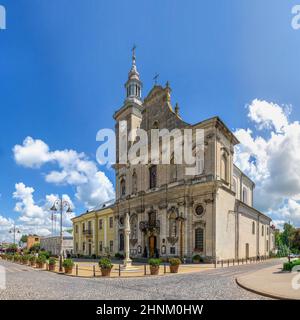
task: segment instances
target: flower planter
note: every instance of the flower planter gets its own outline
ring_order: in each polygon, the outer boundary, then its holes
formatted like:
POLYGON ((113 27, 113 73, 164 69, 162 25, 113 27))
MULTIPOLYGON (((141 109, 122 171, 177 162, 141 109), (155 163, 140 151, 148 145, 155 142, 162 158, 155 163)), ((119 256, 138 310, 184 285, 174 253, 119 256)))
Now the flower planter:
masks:
POLYGON ((36 261, 30 261, 30 266, 34 267, 36 263, 34 262, 36 261))
POLYGON ((64 267, 65 273, 66 274, 72 274, 73 270, 73 267, 64 267))
POLYGON ((54 265, 52 264, 50 265, 48 265, 48 270, 51 271, 55 271, 55 263, 54 265))
POLYGON ((37 262, 36 264, 36 268, 42 269, 43 267, 44 269, 44 263, 39 263, 37 262))
POLYGON ((151 266, 150 264, 150 274, 153 275, 158 275, 159 273, 159 266, 151 266))
POLYGON ((193 263, 199 264, 200 262, 200 260, 196 259, 192 261, 194 262, 193 263))
POLYGON ((179 265, 170 265, 170 273, 178 273, 179 267, 179 265))
POLYGON ((101 275, 104 277, 109 277, 111 273, 111 269, 113 268, 100 268, 101 272, 101 275))

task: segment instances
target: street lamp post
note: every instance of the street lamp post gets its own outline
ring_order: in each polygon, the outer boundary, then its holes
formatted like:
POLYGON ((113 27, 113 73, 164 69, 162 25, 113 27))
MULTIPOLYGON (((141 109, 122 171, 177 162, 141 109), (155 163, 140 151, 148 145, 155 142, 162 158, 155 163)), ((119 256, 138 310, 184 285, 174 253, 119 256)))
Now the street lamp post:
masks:
POLYGON ((15 221, 14 224, 13 228, 9 230, 9 233, 13 233, 14 245, 16 244, 16 234, 19 234, 20 232, 20 231, 17 227, 16 229, 15 221))
POLYGON ((59 267, 59 271, 61 272, 63 271, 62 266, 63 253, 62 249, 63 243, 63 232, 62 228, 63 220, 63 214, 64 208, 68 214, 72 212, 71 205, 68 201, 65 200, 64 201, 62 197, 57 199, 56 199, 53 204, 53 205, 50 210, 53 212, 57 212, 57 210, 60 214, 60 244, 59 267))

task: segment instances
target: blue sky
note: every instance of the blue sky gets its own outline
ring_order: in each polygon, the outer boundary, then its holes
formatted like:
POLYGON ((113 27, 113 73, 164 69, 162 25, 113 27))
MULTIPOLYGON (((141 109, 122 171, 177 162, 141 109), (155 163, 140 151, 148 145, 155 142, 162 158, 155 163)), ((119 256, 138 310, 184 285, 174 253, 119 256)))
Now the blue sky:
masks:
MULTIPOLYGON (((231 129, 251 128, 254 135, 259 135, 267 139, 272 130, 266 126, 257 133, 257 123, 247 116, 248 112, 245 106, 256 99, 281 106, 292 105, 292 111, 288 117, 291 124, 300 118, 299 72, 300 66, 300 32, 291 28, 291 9, 298 1, 276 0, 247 0, 157 1, 48 0, 0 0, 7 10, 7 30, 0 30, 0 100, 1 112, 0 159, 2 171, 0 182, 0 213, 1 217, 17 219, 21 213, 13 210, 18 200, 12 196, 17 182, 35 190, 33 194, 35 205, 44 204, 46 195, 55 194, 68 194, 74 203, 77 214, 85 209, 84 203, 75 198, 76 185, 58 185, 46 182, 44 177, 52 170, 57 169, 57 164, 49 161, 37 168, 29 168, 16 163, 13 151, 14 145, 21 145, 27 136, 42 140, 52 151, 70 149, 85 153, 89 160, 94 161, 98 144, 95 138, 98 129, 115 127, 112 115, 122 104, 125 96, 124 86, 130 66, 131 48, 134 42, 137 46, 137 64, 144 86, 143 96, 153 87, 153 76, 158 72, 161 85, 169 79, 172 90, 172 103, 179 102, 181 116, 188 122, 196 122, 218 114, 231 129)), ((114 184, 114 171, 99 167, 107 176, 114 184)), ((291 198, 285 196, 275 209, 280 211, 291 198)))

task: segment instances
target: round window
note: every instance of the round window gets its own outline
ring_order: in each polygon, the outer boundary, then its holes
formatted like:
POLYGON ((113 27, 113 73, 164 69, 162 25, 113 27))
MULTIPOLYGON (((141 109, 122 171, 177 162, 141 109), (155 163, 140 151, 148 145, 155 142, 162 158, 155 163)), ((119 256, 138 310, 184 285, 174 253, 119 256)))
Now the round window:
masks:
POLYGON ((204 209, 202 205, 197 205, 196 209, 195 207, 195 212, 197 216, 201 216, 204 212, 204 209))

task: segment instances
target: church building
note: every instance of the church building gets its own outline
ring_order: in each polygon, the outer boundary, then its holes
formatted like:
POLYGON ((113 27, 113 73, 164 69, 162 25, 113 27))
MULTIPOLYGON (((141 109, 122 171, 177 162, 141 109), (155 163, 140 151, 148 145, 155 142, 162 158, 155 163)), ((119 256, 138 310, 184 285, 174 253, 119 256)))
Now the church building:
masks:
POLYGON ((114 115, 117 140, 117 150, 115 170, 116 180, 116 200, 114 206, 114 211, 116 222, 115 239, 120 253, 124 252, 124 222, 128 213, 130 225, 130 257, 147 257, 158 256, 163 257, 178 256, 190 259, 195 255, 201 255, 206 262, 218 259, 237 259, 261 256, 268 256, 274 247, 274 237, 271 226, 271 219, 253 207, 253 198, 254 182, 233 164, 234 146, 240 142, 218 116, 192 124, 185 122, 180 116, 178 103, 174 109, 171 103, 171 89, 168 83, 163 87, 156 84, 143 100, 142 95, 142 83, 136 65, 135 51, 133 49, 132 66, 125 85, 126 97, 124 104, 114 115), (119 163, 119 125, 121 121, 127 121, 127 130, 142 129, 146 131, 151 142, 151 129, 199 129, 204 129, 204 157, 203 170, 194 176, 186 175, 186 165, 175 163, 171 156, 171 164, 140 164, 132 165, 119 163))
MULTIPOLYGON (((217 116, 191 124, 186 122, 181 118, 178 104, 173 108, 171 101, 171 89, 168 82, 164 87, 156 83, 146 97, 142 99, 142 82, 136 66, 135 52, 133 49, 132 64, 125 87, 126 97, 123 105, 114 113, 116 137, 116 155, 115 174, 116 198, 114 203, 109 206, 114 218, 113 229, 108 231, 112 235, 110 253, 124 254, 129 251, 131 258, 165 257, 179 257, 191 260, 193 256, 198 255, 208 262, 221 259, 238 259, 262 256, 269 256, 274 248, 274 234, 270 218, 253 207, 253 191, 256 184, 233 163, 234 147, 240 142, 222 120, 217 116), (178 164, 175 160, 173 145, 170 164, 137 163, 133 165, 119 161, 119 146, 125 146, 120 139, 120 126, 125 120, 127 124, 127 132, 143 129, 147 134, 150 142, 153 129, 168 130, 203 129, 204 135, 203 158, 195 165, 200 168, 194 175, 186 174, 187 164, 178 164)), ((101 240, 91 236, 97 234, 97 230, 86 231, 87 224, 94 228, 103 228, 102 223, 92 220, 90 212, 73 219, 75 231, 74 242, 75 253, 94 255, 99 256, 103 255, 101 240)), ((132 142, 128 142, 128 150, 139 138, 131 137, 132 142)), ((194 154, 198 150, 193 147, 194 154)), ((98 213, 101 217, 101 209, 98 213)), ((195 142, 193 137, 192 146, 195 142)))

